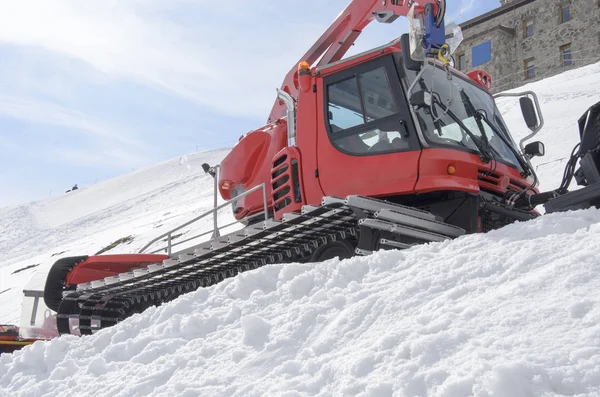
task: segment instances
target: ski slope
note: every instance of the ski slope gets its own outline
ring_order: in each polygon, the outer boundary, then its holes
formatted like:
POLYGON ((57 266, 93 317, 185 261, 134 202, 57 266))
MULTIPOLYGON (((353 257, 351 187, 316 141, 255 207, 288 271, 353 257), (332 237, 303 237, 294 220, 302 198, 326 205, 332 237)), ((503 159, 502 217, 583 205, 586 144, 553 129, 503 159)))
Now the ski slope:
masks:
MULTIPOLYGON (((38 342, 22 351, 0 356, 0 396, 54 396, 66 394, 81 396, 300 396, 309 395, 332 396, 600 396, 599 297, 598 247, 600 243, 600 211, 592 209, 564 214, 552 214, 530 222, 514 224, 489 234, 465 236, 453 241, 320 264, 271 265, 188 295, 88 337, 62 337, 49 342, 38 342)), ((227 150, 191 154, 59 197, 0 210, 0 323, 18 323, 21 290, 35 272, 45 272, 58 256, 92 254, 121 237, 132 236, 133 240, 108 252, 112 253, 138 251, 146 242, 212 207, 212 179, 203 173, 200 164, 219 162, 227 150)), ((534 160, 543 191, 558 187, 570 151, 579 140, 576 121, 587 108, 600 100, 600 63, 515 89, 537 91, 547 124, 536 138, 546 143, 547 156, 534 160)), ((503 99, 498 103, 516 140, 528 134, 515 99, 503 99)), ((220 224, 228 223, 233 217, 224 210, 220 224)), ((210 228, 211 219, 197 227, 210 228)))

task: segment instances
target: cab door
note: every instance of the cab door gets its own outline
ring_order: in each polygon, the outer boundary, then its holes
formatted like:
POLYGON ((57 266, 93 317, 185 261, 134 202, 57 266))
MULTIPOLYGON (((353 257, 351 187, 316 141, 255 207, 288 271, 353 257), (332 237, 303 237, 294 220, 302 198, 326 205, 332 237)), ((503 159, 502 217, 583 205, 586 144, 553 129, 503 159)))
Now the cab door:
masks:
POLYGON ((398 73, 391 54, 354 67, 324 76, 322 80, 318 105, 323 114, 318 126, 317 153, 318 168, 316 172, 324 195, 343 196, 353 194, 379 196, 409 193, 413 192, 418 176, 418 162, 421 151, 421 147, 410 116, 406 98, 402 90, 398 73))

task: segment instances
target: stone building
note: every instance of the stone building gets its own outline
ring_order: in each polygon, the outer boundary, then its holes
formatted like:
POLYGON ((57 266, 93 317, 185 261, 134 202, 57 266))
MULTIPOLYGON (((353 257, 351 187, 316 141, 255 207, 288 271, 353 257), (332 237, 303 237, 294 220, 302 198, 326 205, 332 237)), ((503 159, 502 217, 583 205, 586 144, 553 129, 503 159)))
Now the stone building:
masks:
POLYGON ((578 67, 600 61, 600 0, 500 0, 500 7, 461 24, 464 40, 454 55, 456 67, 466 72, 476 69, 483 69, 491 75, 495 91, 507 90, 531 81, 557 74, 569 68, 578 67))

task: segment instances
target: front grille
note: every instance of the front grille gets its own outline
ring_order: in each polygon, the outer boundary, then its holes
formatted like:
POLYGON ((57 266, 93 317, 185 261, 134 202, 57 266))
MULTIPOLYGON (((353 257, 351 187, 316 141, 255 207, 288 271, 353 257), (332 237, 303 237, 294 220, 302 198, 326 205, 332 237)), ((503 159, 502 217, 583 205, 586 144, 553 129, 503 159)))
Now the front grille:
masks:
POLYGON ((494 186, 501 187, 501 183, 504 178, 508 178, 508 182, 506 190, 523 191, 526 187, 524 184, 514 179, 503 176, 494 172, 490 172, 489 170, 479 169, 478 172, 478 180, 480 181, 494 186))

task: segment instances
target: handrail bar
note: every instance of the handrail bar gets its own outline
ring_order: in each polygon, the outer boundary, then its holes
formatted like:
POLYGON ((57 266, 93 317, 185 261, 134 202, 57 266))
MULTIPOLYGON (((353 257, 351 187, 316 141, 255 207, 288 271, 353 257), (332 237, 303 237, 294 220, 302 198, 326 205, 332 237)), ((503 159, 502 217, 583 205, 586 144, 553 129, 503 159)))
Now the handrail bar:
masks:
POLYGON ((213 234, 216 230, 216 237, 219 237, 216 219, 216 211, 231 204, 233 201, 262 189, 264 202, 264 216, 266 221, 268 218, 268 213, 267 198, 266 183, 261 184, 256 186, 231 199, 191 220, 153 239, 141 249, 138 253, 142 253, 149 247, 162 238, 167 237, 167 254, 171 256, 171 250, 172 246, 171 241, 171 235, 175 232, 211 214, 214 214, 215 219, 214 224, 217 228, 213 230, 213 234))
MULTIPOLYGON (((213 230, 210 230, 191 237, 171 244, 172 248, 178 245, 180 245, 190 241, 204 236, 209 234, 213 232, 213 230)), ((239 223, 239 221, 236 221, 220 227, 221 229, 229 227, 239 223)), ((157 253, 165 249, 167 247, 162 247, 148 253, 152 254, 157 253)))

